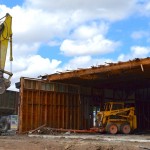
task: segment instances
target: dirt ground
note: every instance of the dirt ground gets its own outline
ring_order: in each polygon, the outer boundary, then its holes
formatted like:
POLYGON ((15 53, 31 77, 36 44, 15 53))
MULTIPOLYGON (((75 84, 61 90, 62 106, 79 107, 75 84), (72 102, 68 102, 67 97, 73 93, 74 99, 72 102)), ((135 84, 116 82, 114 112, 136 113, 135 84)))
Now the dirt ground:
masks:
POLYGON ((0 136, 0 150, 150 150, 150 135, 122 135, 116 134, 118 135, 98 134, 74 134, 70 133, 68 134, 64 133, 59 135, 36 135, 32 134, 26 135, 10 135, 0 136))

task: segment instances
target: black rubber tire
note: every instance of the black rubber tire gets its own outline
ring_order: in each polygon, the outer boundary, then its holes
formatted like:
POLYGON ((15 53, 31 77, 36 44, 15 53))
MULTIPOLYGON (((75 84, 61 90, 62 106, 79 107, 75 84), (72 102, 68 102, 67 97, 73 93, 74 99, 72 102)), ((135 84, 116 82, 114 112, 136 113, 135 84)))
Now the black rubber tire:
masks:
POLYGON ((6 117, 2 117, 0 120, 0 132, 2 132, 3 133, 8 131, 9 127, 9 123, 6 117))
POLYGON ((126 123, 121 124, 120 129, 121 133, 126 134, 130 134, 131 133, 131 129, 130 124, 126 122, 126 123))
POLYGON ((106 132, 110 134, 117 134, 118 130, 118 126, 114 123, 110 123, 106 125, 106 132))

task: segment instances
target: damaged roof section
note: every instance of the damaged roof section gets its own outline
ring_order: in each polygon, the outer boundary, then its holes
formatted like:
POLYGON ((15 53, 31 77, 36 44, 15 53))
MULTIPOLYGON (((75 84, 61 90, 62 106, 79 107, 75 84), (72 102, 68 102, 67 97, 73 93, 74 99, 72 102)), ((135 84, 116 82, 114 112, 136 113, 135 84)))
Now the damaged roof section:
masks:
POLYGON ((96 87, 101 88, 111 88, 129 87, 142 86, 142 85, 146 86, 146 84, 149 84, 150 80, 150 58, 146 58, 142 59, 136 58, 136 59, 125 62, 112 63, 108 63, 105 65, 93 66, 90 68, 74 70, 69 72, 61 72, 49 75, 42 76, 42 79, 45 79, 49 81, 64 83, 71 84, 76 84, 84 86, 96 87), (117 87, 116 86, 117 83, 117 87))

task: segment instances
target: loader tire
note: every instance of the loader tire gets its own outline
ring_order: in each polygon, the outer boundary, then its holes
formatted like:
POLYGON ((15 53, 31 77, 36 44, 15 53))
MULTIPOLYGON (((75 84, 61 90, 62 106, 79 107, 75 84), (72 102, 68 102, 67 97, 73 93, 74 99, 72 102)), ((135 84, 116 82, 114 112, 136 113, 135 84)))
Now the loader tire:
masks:
POLYGON ((5 118, 1 118, 0 123, 0 132, 2 133, 7 132, 7 131, 9 128, 9 124, 7 118, 3 117, 5 118))
POLYGON ((106 127, 106 132, 112 134, 116 134, 118 132, 118 128, 116 124, 112 123, 109 123, 106 127))
POLYGON ((123 123, 120 127, 120 129, 121 133, 125 134, 129 134, 131 132, 131 128, 129 123, 123 123))

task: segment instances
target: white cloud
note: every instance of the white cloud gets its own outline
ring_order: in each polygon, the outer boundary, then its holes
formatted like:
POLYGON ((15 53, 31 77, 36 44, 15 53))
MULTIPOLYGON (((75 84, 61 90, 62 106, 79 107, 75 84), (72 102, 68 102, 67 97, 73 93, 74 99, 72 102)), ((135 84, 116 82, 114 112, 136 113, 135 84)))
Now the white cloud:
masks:
POLYGON ((6 15, 6 13, 10 13, 11 11, 12 10, 4 5, 0 5, 0 18, 6 15))
POLYGON ((101 59, 96 58, 92 58, 92 57, 88 55, 86 56, 81 56, 75 57, 68 62, 68 63, 63 66, 64 70, 71 70, 76 69, 87 68, 92 66, 96 66, 101 65, 106 63, 104 62, 112 62, 112 61, 111 59, 99 58, 101 59))
MULTIPOLYGON (((76 12, 79 16, 78 18, 86 19, 90 17, 93 18, 102 18, 110 20, 116 20, 121 19, 127 16, 133 11, 133 7, 135 6, 136 0, 128 0, 124 1, 116 0, 93 0, 88 0, 84 1, 78 0, 61 0, 53 1, 49 2, 49 0, 45 0, 44 2, 40 0, 26 0, 25 6, 28 7, 30 7, 29 6, 37 9, 42 8, 46 10, 47 11, 56 11, 54 12, 61 11, 73 12, 78 11, 76 12)), ((73 21, 77 15, 72 15, 70 14, 73 21)))
POLYGON ((95 21, 94 23, 94 21, 89 24, 85 24, 78 27, 73 30, 69 37, 62 42, 60 49, 63 55, 64 54, 66 56, 71 56, 90 55, 105 54, 109 53, 114 52, 117 47, 120 46, 121 43, 118 41, 112 41, 104 37, 107 33, 109 28, 109 24, 102 22, 99 23, 95 21))
POLYGON ((51 61, 47 58, 45 58, 45 59, 38 55, 33 55, 35 56, 32 56, 28 58, 25 58, 27 59, 23 61, 26 62, 26 70, 22 69, 20 70, 20 74, 23 76, 28 76, 30 75, 31 77, 35 77, 42 74, 46 73, 50 73, 54 72, 57 67, 57 66, 62 62, 54 59, 51 60, 51 61))
POLYGON ((72 56, 87 55, 88 55, 105 54, 113 52, 120 44, 119 42, 114 42, 108 39, 106 39, 101 35, 97 35, 89 39, 85 40, 75 39, 77 40, 68 40, 70 39, 64 40, 64 41, 61 46, 60 49, 64 55, 68 56, 72 56))
POLYGON ((138 58, 145 57, 150 53, 150 47, 144 47, 138 46, 135 46, 131 47, 131 52, 134 58, 140 57, 138 58))
POLYGON ((80 26, 75 29, 74 30, 74 31, 71 36, 73 37, 71 38, 82 39, 87 39, 97 35, 98 34, 104 35, 108 32, 109 26, 108 24, 104 22, 98 23, 96 21, 94 22, 94 21, 92 22, 88 25, 85 24, 80 26))
POLYGON ((131 52, 125 55, 126 54, 120 54, 118 57, 118 61, 126 61, 137 58, 144 58, 148 56, 149 54, 150 56, 150 47, 135 46, 132 46, 130 51, 131 52))
POLYGON ((27 43, 21 44, 14 43, 13 46, 13 50, 14 60, 18 59, 20 57, 24 57, 34 55, 37 53, 40 46, 40 43, 36 43, 28 44, 29 43, 25 44, 27 43))
POLYGON ((60 61, 53 59, 51 60, 47 58, 42 58, 42 57, 38 55, 33 55, 35 56, 26 57, 28 58, 22 58, 24 57, 14 60, 13 64, 16 68, 13 69, 12 86, 10 88, 11 90, 15 90, 15 82, 19 82, 20 77, 27 77, 36 78, 40 75, 50 74, 56 72, 57 70, 56 68, 58 67, 61 62, 62 61, 60 61))
POLYGON ((58 38, 64 37, 70 28, 69 26, 69 28, 65 25, 67 25, 68 14, 62 13, 56 14, 58 13, 50 13, 46 12, 43 10, 39 9, 25 8, 21 8, 18 6, 13 8, 11 13, 13 17, 13 29, 14 37, 13 35, 14 40, 21 44, 27 43, 32 44, 33 42, 36 43, 48 43, 54 37, 60 37, 58 38))

